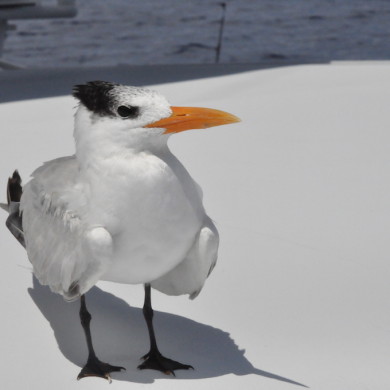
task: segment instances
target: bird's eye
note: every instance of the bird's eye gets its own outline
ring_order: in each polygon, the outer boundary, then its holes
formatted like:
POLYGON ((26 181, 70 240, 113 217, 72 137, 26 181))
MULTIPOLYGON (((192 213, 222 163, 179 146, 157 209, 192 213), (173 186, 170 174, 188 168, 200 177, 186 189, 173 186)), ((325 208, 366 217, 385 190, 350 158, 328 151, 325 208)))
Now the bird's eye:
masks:
POLYGON ((139 108, 134 106, 120 106, 117 108, 117 112, 120 117, 125 118, 134 118, 138 116, 139 112, 139 108))

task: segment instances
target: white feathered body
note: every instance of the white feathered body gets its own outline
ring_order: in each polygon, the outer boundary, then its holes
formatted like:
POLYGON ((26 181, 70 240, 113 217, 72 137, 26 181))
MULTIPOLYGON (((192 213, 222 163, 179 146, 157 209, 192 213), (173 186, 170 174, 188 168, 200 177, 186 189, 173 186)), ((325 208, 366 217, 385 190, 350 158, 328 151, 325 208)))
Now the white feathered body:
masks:
POLYGON ((80 108, 76 117, 76 155, 54 160, 45 164, 33 173, 33 179, 24 186, 21 204, 27 251, 35 273, 41 283, 49 285, 52 290, 62 294, 68 299, 73 299, 87 291, 100 279, 123 283, 152 283, 153 287, 167 294, 189 294, 196 296, 216 261, 218 245, 218 233, 203 208, 201 190, 182 165, 167 148, 167 135, 152 133, 159 130, 135 129, 132 138, 119 131, 107 135, 104 120, 101 126, 94 126, 94 137, 89 137, 86 131, 90 119, 87 111, 80 108))

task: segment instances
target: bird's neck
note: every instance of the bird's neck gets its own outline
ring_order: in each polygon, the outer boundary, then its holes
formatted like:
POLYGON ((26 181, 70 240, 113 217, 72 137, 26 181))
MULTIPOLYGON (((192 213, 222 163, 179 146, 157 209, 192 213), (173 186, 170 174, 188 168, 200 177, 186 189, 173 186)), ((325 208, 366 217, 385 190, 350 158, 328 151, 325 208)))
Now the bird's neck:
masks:
POLYGON ((130 129, 113 126, 109 118, 102 118, 94 121, 86 110, 78 110, 75 119, 75 126, 74 135, 76 147, 76 156, 80 164, 81 168, 92 166, 99 166, 101 161, 106 161, 110 159, 130 159, 142 153, 164 154, 168 150, 167 141, 169 136, 162 134, 164 130, 158 129, 134 128, 130 129))

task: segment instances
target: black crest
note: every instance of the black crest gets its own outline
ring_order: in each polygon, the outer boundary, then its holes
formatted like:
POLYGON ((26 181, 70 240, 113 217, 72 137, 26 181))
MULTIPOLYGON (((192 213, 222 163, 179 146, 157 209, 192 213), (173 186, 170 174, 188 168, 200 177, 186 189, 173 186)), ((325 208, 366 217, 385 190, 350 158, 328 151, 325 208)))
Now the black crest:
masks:
POLYGON ((91 111, 97 114, 102 115, 114 115, 110 109, 112 105, 112 97, 110 93, 113 88, 118 85, 110 82, 102 81, 92 81, 82 85, 75 85, 73 89, 73 96, 78 99, 79 99, 81 103, 91 111))

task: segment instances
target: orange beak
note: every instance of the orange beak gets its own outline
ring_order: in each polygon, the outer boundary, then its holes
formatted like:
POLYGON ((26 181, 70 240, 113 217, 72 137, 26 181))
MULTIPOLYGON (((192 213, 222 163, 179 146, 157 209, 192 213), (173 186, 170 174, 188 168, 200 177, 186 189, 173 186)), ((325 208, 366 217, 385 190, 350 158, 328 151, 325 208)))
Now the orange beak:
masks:
POLYGON ((163 134, 181 132, 186 130, 195 129, 202 129, 222 125, 239 122, 239 118, 233 115, 223 111, 213 109, 193 107, 171 107, 172 111, 172 115, 171 116, 145 126, 148 128, 163 128, 167 130, 163 134))

